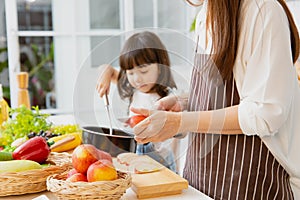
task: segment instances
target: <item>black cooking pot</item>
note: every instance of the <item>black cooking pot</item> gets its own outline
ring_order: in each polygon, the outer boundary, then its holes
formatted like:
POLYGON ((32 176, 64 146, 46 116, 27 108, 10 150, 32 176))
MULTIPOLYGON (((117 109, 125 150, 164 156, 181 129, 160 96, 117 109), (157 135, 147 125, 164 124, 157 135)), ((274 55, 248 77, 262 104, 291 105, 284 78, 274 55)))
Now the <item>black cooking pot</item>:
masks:
POLYGON ((130 135, 120 130, 114 129, 113 130, 113 134, 111 135, 109 134, 109 130, 108 128, 92 126, 88 126, 86 127, 82 127, 83 132, 82 135, 83 143, 87 144, 91 144, 104 151, 108 152, 114 157, 121 153, 128 152, 135 152, 136 148, 136 142, 133 135, 130 135))

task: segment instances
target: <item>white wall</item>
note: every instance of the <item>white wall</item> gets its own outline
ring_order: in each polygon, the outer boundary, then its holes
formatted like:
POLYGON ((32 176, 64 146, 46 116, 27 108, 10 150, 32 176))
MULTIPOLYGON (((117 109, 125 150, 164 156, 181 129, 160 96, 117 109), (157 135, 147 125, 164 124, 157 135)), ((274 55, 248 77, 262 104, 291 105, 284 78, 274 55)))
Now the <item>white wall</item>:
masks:
POLYGON ((287 4, 289 8, 292 13, 298 29, 300 33, 300 0, 293 0, 291 1, 287 1, 287 4))

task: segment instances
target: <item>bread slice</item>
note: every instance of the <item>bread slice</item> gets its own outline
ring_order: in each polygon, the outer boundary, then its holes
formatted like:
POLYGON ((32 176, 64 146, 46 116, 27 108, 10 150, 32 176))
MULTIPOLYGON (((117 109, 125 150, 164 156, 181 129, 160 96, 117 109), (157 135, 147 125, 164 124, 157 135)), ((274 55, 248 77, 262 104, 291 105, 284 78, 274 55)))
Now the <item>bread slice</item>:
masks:
POLYGON ((163 168, 164 168, 164 166, 157 162, 146 156, 140 156, 140 157, 135 159, 132 161, 131 162, 129 166, 129 171, 131 171, 137 174, 140 174, 153 172, 158 171, 163 168))
POLYGON ((138 155, 134 153, 129 153, 129 152, 127 153, 122 153, 118 155, 117 156, 117 161, 121 164, 128 166, 129 166, 132 161, 139 157, 138 155))
POLYGON ((148 173, 158 171, 163 168, 164 168, 164 166, 147 156, 139 155, 138 155, 134 153, 120 153, 116 158, 116 160, 115 167, 122 171, 128 170, 127 171, 129 172, 139 174, 148 173))
POLYGON ((134 173, 138 174, 142 174, 147 173, 159 171, 161 168, 161 166, 159 166, 153 163, 142 163, 140 164, 135 166, 133 172, 134 170, 134 173))

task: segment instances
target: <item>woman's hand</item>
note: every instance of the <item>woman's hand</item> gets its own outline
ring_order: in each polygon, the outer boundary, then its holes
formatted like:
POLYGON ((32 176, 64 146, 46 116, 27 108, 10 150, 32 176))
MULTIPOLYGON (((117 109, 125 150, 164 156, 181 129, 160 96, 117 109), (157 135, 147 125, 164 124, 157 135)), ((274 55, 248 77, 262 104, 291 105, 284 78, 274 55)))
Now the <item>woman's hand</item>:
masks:
POLYGON ((135 140, 139 143, 156 142, 163 141, 172 137, 178 133, 180 125, 181 117, 180 113, 173 112, 159 111, 151 111, 146 109, 138 108, 131 108, 131 111, 142 115, 147 116, 147 118, 138 124, 133 128, 135 136, 135 140))
POLYGON ((168 111, 179 112, 185 110, 187 106, 187 98, 185 97, 181 97, 174 95, 169 95, 171 96, 167 96, 163 98, 162 98, 155 103, 154 108, 158 110, 163 110, 168 111))
POLYGON ((118 71, 114 69, 111 65, 106 64, 99 66, 99 75, 97 83, 96 88, 98 92, 100 97, 103 97, 103 95, 107 94, 105 93, 109 94, 110 86, 111 81, 116 83, 118 75, 118 71))

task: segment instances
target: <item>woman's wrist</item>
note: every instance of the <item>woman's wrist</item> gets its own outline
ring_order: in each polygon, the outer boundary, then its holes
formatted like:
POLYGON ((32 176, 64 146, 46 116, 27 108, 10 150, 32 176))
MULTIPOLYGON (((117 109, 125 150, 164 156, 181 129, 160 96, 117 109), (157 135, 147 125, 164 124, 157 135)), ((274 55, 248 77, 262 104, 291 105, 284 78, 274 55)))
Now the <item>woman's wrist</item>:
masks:
POLYGON ((180 124, 178 132, 180 133, 195 132, 198 130, 198 116, 199 116, 197 112, 190 112, 185 111, 178 113, 180 116, 180 124))
POLYGON ((211 116, 211 112, 209 111, 196 111, 192 112, 184 111, 185 112, 181 112, 181 118, 179 131, 184 133, 189 132, 205 132, 205 133, 209 131, 211 127, 210 128, 211 116))

